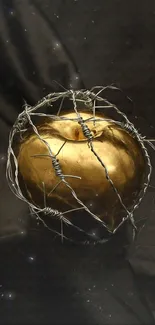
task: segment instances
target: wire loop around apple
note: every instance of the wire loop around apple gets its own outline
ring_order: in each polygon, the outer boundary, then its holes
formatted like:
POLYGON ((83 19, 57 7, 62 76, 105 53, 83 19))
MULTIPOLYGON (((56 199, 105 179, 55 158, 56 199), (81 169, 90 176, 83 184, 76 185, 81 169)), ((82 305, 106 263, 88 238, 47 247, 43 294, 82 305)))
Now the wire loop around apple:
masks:
POLYGON ((122 225, 126 220, 130 220, 135 232, 137 229, 134 218, 134 212, 139 206, 147 190, 150 183, 152 170, 151 160, 145 143, 155 150, 153 143, 154 139, 147 139, 139 133, 133 124, 129 120, 125 113, 121 111, 118 107, 110 102, 105 98, 100 96, 107 89, 118 89, 115 87, 111 86, 103 87, 97 86, 89 90, 67 90, 63 92, 53 93, 49 94, 40 101, 33 107, 29 106, 25 103, 23 111, 19 115, 12 128, 9 139, 6 173, 6 177, 11 190, 17 197, 27 203, 32 214, 47 228, 61 238, 61 240, 66 239, 70 241, 76 240, 67 237, 64 230, 64 225, 74 228, 81 233, 85 233, 87 238, 83 243, 90 243, 90 232, 77 225, 73 222, 72 218, 68 216, 81 211, 84 211, 99 224, 106 229, 109 234, 114 234, 122 225), (74 188, 70 184, 70 179, 78 179, 80 182, 81 176, 77 175, 64 174, 60 161, 57 157, 65 147, 67 142, 71 140, 71 134, 62 144, 57 153, 54 153, 49 142, 44 138, 40 132, 40 128, 34 120, 34 118, 41 119, 45 119, 44 129, 47 125, 46 121, 56 122, 61 121, 65 122, 67 121, 78 123, 79 127, 75 131, 81 142, 87 142, 88 147, 92 154, 104 170, 105 176, 117 198, 121 207, 125 214, 118 224, 114 227, 109 226, 105 221, 98 213, 94 213, 91 209, 79 196, 74 188), (145 161, 146 166, 145 179, 137 197, 130 208, 126 207, 121 195, 115 183, 110 176, 104 158, 102 159, 95 148, 94 141, 102 134, 103 130, 99 130, 96 136, 95 124, 104 122, 113 124, 122 129, 137 141, 145 161), (14 143, 22 141, 25 136, 29 137, 30 134, 38 138, 40 142, 46 148, 48 153, 44 154, 40 152, 31 156, 32 159, 47 157, 51 162, 51 168, 55 170, 55 174, 58 179, 57 183, 53 187, 47 194, 46 183, 42 179, 42 189, 44 206, 39 205, 32 197, 29 190, 26 196, 21 187, 20 176, 20 171, 18 155, 17 151, 14 146, 14 143), (66 187, 77 204, 70 209, 62 211, 47 205, 47 198, 54 194, 60 186, 66 187), (60 232, 48 226, 45 221, 44 216, 60 220, 61 227, 60 232), (105 109, 114 110, 117 114, 119 119, 108 118, 96 113, 98 109, 103 113, 105 109), (71 111, 75 113, 73 117, 63 113, 65 99, 71 104, 71 111), (89 112, 89 116, 84 118, 78 105, 82 105, 86 112, 89 112), (57 102, 58 106, 57 114, 51 114, 57 102), (93 126, 90 130, 88 123, 93 122, 93 126), (45 108, 50 112, 44 113, 41 109, 45 108))

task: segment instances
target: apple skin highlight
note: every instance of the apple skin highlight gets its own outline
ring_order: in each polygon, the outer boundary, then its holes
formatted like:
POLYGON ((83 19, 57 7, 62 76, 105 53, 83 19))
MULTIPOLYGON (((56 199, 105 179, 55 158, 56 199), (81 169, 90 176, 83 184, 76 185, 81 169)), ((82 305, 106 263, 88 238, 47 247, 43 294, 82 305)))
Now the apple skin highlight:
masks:
MULTIPOLYGON (((67 120, 54 121, 48 118, 37 128, 40 135, 48 144, 54 155, 57 155, 63 175, 74 175, 80 178, 75 178, 67 176, 66 180, 74 190, 78 198, 95 214, 102 220, 113 227, 117 226, 126 213, 122 207, 118 198, 106 176, 105 171, 103 167, 88 146, 88 142, 83 133, 81 127, 77 121, 67 120)), ((139 143, 125 130, 116 124, 105 120, 94 122, 89 119, 86 123, 93 136, 93 143, 94 149, 106 166, 109 175, 127 208, 131 207, 137 198, 143 185, 145 173, 145 160, 139 143)), ((43 184, 44 182, 46 193, 46 204, 54 209, 64 211, 70 208, 77 208, 79 205, 71 192, 55 173, 52 163, 47 145, 41 141, 35 133, 25 137, 19 145, 17 158, 20 177, 20 185, 28 199, 39 206, 44 208, 44 197, 43 184)), ((93 117, 92 113, 82 112, 81 110, 80 115, 84 120, 93 117)), ((70 113, 63 113, 62 116, 68 118, 76 118, 76 112, 70 113)), ((78 212, 78 218, 83 218, 84 213, 78 212)), ((96 113, 96 118, 106 117, 96 112, 96 113)), ((67 217, 72 221, 72 214, 68 214, 67 217)))

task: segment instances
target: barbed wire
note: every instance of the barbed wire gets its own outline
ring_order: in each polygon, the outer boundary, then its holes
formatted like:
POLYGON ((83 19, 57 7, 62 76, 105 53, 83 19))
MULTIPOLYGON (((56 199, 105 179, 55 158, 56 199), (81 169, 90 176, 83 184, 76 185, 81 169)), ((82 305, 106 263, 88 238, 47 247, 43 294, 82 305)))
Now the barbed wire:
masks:
POLYGON ((8 157, 7 155, 6 177, 11 191, 20 199, 27 203, 32 214, 46 227, 57 235, 61 237, 62 243, 64 238, 73 241, 63 234, 63 223, 68 226, 73 227, 77 230, 89 236, 89 233, 72 223, 65 215, 75 211, 84 210, 111 234, 115 233, 126 220, 129 219, 135 231, 137 230, 134 219, 134 212, 139 206, 149 186, 152 172, 152 167, 150 157, 147 149, 144 143, 147 143, 155 151, 155 147, 153 144, 154 139, 147 139, 140 134, 133 124, 129 120, 124 112, 123 112, 115 105, 110 102, 105 98, 101 98, 101 94, 107 89, 116 90, 121 90, 113 86, 100 87, 102 86, 97 86, 89 90, 79 90, 75 91, 71 90, 67 90, 63 92, 51 93, 38 102, 35 106, 28 106, 25 102, 23 111, 19 115, 13 126, 9 136, 8 157), (126 215, 115 229, 111 230, 109 226, 88 208, 78 197, 75 191, 71 186, 69 182, 70 177, 80 179, 79 175, 64 175, 57 157, 66 143, 66 140, 55 155, 47 141, 39 134, 39 130, 32 120, 34 116, 43 117, 47 117, 54 121, 75 121, 79 124, 90 149, 105 171, 106 178, 109 182, 121 205, 126 214, 126 215), (90 130, 87 124, 88 121, 92 121, 94 124, 99 121, 106 121, 117 125, 125 130, 137 140, 141 148, 144 155, 147 167, 147 172, 146 179, 141 190, 138 198, 130 211, 124 204, 120 194, 111 178, 110 177, 106 166, 104 162, 97 153, 94 148, 93 141, 95 136, 90 130), (52 207, 46 206, 46 192, 45 185, 43 182, 44 204, 44 208, 41 208, 34 203, 30 202, 23 194, 19 184, 18 163, 17 158, 13 149, 13 142, 16 134, 24 134, 30 125, 34 133, 39 139, 48 149, 48 154, 46 155, 37 154, 31 156, 34 157, 47 156, 51 161, 51 166, 55 171, 55 173, 59 180, 57 184, 53 188, 48 195, 55 191, 58 186, 62 183, 68 188, 79 206, 78 208, 72 209, 64 212, 52 209, 52 207), (114 109, 118 115, 123 119, 123 121, 119 121, 108 118, 96 117, 96 109, 106 109, 104 108, 114 109), (40 216, 40 214, 60 220, 61 224, 61 229, 60 233, 50 228, 40 216), (60 115, 62 110, 65 99, 71 101, 73 105, 73 109, 76 114, 76 118, 71 118, 60 115), (79 112, 77 105, 78 102, 82 102, 85 108, 92 111, 92 118, 83 119, 79 112), (45 107, 53 107, 58 100, 60 100, 60 104, 56 115, 52 114, 47 114, 37 111, 45 107))

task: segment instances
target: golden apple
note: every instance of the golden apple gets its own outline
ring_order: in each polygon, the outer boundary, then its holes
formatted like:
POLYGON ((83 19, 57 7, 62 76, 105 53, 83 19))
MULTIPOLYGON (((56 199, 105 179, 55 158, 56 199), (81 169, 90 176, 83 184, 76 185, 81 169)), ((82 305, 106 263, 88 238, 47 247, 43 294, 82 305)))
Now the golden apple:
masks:
MULTIPOLYGON (((83 134, 81 127, 77 121, 69 120, 65 120, 55 121, 51 119, 47 119, 42 125, 38 126, 38 131, 40 135, 48 144, 54 155, 58 153, 57 157, 63 174, 77 176, 80 178, 74 178, 67 175, 65 179, 74 190, 78 198, 96 215, 110 225, 115 226, 119 223, 122 217, 126 216, 126 212, 121 205, 119 200, 110 183, 106 177, 105 170, 88 145, 88 141, 83 134)), ((106 166, 109 175, 127 208, 130 208, 138 196, 143 184, 145 172, 145 160, 139 143, 125 130, 114 123, 107 121, 96 121, 95 123, 89 119, 86 123, 94 137, 93 142, 94 150, 106 166)), ((46 205, 63 212, 68 209, 80 207, 70 190, 60 179, 56 174, 53 166, 48 147, 35 133, 31 133, 20 143, 17 160, 18 159, 20 178, 20 185, 28 199, 41 207, 44 207, 44 187, 46 194, 46 205)), ((84 112, 79 112, 84 120, 93 117, 92 113, 84 112)), ((75 112, 70 113, 65 113, 61 116, 72 119, 77 117, 75 112)), ((66 217, 72 220, 74 213, 68 213, 66 217)), ((77 216, 84 219, 84 214, 79 211, 77 216)), ((96 118, 105 117, 96 113, 96 118)))

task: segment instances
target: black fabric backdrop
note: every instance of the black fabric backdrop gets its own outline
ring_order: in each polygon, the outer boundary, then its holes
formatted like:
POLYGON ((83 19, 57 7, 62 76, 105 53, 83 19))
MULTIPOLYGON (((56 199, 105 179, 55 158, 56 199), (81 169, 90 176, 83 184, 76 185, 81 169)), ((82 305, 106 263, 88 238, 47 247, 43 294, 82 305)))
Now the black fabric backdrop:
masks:
MULTIPOLYGON (((95 0, 91 1, 47 0, 0 0, 0 262, 0 316, 1 324, 134 324, 155 324, 155 316, 155 192, 150 187, 142 204, 136 213, 136 220, 140 221, 141 227, 136 240, 132 243, 129 229, 126 227, 108 243, 103 245, 81 247, 54 243, 49 232, 32 224, 27 207, 24 203, 15 198, 8 188, 5 178, 5 165, 9 131, 18 114, 21 110, 25 100, 32 105, 50 92, 60 90, 54 79, 67 88, 89 88, 95 85, 105 85, 114 83, 123 89, 122 93, 109 94, 110 98, 124 110, 142 133, 148 137, 155 137, 154 91, 155 87, 155 1, 149 1, 95 0), (132 98, 132 103, 126 99, 126 95, 132 98)), ((153 166, 155 166, 155 152, 150 151, 153 166)), ((155 172, 153 172, 152 185, 155 185, 155 172)))

